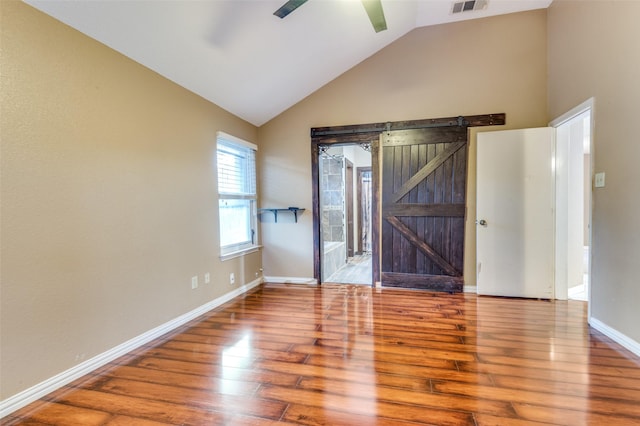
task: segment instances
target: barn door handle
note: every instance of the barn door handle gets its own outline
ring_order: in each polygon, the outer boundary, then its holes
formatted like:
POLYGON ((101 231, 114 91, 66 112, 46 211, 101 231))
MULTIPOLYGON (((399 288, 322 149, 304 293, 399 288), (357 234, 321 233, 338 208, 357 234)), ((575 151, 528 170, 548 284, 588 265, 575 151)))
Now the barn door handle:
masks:
POLYGON ((479 220, 476 220, 476 224, 478 224, 485 227, 487 226, 487 221, 483 219, 479 220))

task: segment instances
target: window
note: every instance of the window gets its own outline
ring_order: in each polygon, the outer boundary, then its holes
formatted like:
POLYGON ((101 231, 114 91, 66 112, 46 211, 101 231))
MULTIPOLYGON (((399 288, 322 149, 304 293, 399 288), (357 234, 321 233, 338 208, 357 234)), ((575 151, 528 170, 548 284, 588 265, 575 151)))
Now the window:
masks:
POLYGON ((257 147, 250 143, 218 131, 217 141, 218 196, 219 200, 220 234, 221 258, 231 257, 257 247, 256 220, 256 173, 255 154, 257 147))

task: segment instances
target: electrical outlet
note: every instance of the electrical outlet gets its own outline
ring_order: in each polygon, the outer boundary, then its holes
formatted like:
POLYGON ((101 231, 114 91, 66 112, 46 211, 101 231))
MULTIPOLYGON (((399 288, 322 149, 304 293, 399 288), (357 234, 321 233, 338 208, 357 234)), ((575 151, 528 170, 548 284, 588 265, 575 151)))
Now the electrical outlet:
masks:
POLYGON ((198 278, 199 277, 195 276, 191 278, 191 287, 192 289, 196 289, 198 286, 198 278))
POLYGON ((235 284, 235 275, 234 273, 230 273, 230 278, 229 276, 230 282, 231 285, 235 284))
POLYGON ((211 283, 210 282, 210 273, 205 273, 204 278, 205 284, 211 283))

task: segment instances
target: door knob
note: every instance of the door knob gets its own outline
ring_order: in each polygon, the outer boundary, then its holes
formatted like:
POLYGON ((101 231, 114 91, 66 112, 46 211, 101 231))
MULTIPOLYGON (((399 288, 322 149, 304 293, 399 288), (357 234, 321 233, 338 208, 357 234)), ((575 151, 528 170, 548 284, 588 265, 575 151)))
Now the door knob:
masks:
POLYGON ((487 221, 483 219, 479 220, 476 220, 476 224, 478 224, 482 226, 487 226, 487 221))

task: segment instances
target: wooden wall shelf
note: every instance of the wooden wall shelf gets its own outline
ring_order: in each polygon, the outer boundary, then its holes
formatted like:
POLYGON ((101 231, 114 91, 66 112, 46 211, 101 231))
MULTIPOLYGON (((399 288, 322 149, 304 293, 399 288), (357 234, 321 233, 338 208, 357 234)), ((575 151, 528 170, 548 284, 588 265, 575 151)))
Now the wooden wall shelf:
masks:
POLYGON ((274 215, 275 224, 278 222, 278 212, 289 212, 293 213, 296 224, 298 220, 298 213, 302 213, 306 210, 304 208, 292 207, 287 208, 261 208, 257 210, 259 214, 266 212, 272 212, 274 215))

